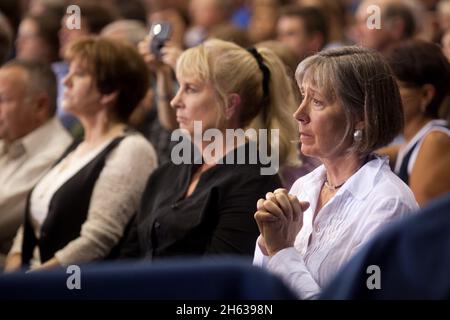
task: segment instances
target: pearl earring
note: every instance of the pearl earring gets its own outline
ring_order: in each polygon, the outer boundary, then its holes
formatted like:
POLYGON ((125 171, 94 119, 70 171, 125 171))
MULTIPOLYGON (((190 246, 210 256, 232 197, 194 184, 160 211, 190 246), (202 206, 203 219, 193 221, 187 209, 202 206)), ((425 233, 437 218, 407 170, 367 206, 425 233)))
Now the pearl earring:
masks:
POLYGON ((361 129, 356 129, 354 132, 353 137, 355 142, 360 143, 358 142, 362 141, 363 133, 361 129))

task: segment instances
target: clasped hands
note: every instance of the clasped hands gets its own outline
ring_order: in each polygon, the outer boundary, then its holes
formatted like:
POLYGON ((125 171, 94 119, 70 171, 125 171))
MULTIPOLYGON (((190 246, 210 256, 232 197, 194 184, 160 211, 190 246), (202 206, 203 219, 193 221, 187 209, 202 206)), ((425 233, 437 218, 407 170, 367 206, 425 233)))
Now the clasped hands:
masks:
POLYGON ((300 202, 296 196, 289 194, 287 190, 281 188, 266 194, 266 199, 259 199, 257 203, 257 210, 254 216, 258 226, 261 235, 258 239, 258 244, 262 251, 266 255, 273 256, 279 251, 285 248, 294 246, 295 239, 303 224, 303 213, 309 206, 309 202, 300 202))

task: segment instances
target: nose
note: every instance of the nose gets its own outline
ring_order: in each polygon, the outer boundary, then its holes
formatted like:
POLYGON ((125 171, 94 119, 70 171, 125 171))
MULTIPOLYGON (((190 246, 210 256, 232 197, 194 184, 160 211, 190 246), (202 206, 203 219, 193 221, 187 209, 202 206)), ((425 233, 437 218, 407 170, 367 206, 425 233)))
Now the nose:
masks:
POLYGON ((65 87, 70 87, 71 85, 71 76, 70 72, 63 78, 62 82, 65 87))
POLYGON ((309 122, 308 106, 307 101, 309 99, 303 98, 300 104, 295 112, 294 111, 293 117, 298 121, 304 124, 309 122))
POLYGON ((180 88, 170 102, 171 107, 175 109, 180 108, 181 104, 181 88, 180 88))

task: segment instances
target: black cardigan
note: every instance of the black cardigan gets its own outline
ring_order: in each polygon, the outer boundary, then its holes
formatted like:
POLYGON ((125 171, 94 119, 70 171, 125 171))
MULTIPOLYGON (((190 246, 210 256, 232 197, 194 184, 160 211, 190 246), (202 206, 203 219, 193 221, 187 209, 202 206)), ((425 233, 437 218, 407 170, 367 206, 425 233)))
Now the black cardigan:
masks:
MULTIPOLYGON (((56 252, 64 247, 71 241, 79 237, 82 225, 86 220, 90 203, 91 196, 96 182, 103 168, 108 155, 122 140, 126 136, 120 136, 111 141, 99 154, 82 168, 59 188, 53 196, 50 202, 48 214, 41 228, 40 239, 36 238, 30 218, 30 203, 31 191, 27 199, 24 227, 24 234, 22 246, 22 265, 28 265, 33 255, 34 248, 38 245, 42 264, 52 258, 56 252)), ((68 148, 62 157, 57 163, 63 159, 73 150, 74 150, 80 141, 76 141, 68 148)))

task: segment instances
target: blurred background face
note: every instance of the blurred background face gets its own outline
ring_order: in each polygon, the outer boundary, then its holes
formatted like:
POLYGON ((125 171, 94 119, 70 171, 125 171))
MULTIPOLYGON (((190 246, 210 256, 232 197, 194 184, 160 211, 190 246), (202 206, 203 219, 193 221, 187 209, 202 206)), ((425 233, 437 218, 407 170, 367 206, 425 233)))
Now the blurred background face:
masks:
POLYGON ((444 54, 450 63, 450 28, 444 35, 442 39, 442 49, 444 54))
POLYGON ((79 29, 75 29, 71 30, 67 28, 66 24, 67 16, 64 16, 61 21, 61 27, 58 34, 59 39, 60 43, 60 57, 62 58, 64 54, 66 47, 67 49, 68 44, 75 40, 80 38, 80 37, 89 35, 90 33, 86 25, 83 21, 83 19, 81 19, 81 28, 79 29))
POLYGON ((16 42, 17 58, 27 60, 34 60, 45 61, 49 60, 49 49, 47 45, 43 39, 39 36, 39 32, 37 24, 31 19, 25 19, 20 23, 16 42))
POLYGON ((283 16, 278 20, 277 27, 277 36, 279 41, 286 45, 294 51, 299 58, 303 58, 307 55, 308 51, 308 45, 309 38, 304 29, 304 25, 302 20, 296 17, 283 16))
POLYGON ((253 9, 252 15, 248 29, 250 40, 254 43, 263 41, 268 40, 273 38, 276 32, 276 26, 278 17, 278 13, 275 6, 270 5, 255 5, 253 9))
POLYGON ((218 24, 222 23, 225 18, 224 13, 220 9, 215 0, 192 0, 191 2, 189 11, 192 19, 193 25, 198 26, 204 27, 208 29, 218 24))
POLYGON ((24 136, 30 132, 35 125, 36 121, 29 96, 25 86, 27 79, 25 71, 17 67, 8 67, 0 69, 0 139, 4 139, 8 143, 12 142, 24 136))
POLYGON ((355 19, 354 35, 356 39, 354 39, 358 45, 368 48, 379 50, 383 49, 390 41, 389 33, 382 19, 380 19, 381 27, 380 29, 369 29, 367 22, 370 15, 367 12, 367 7, 371 4, 366 1, 359 6, 356 14, 355 19))
POLYGON ((406 83, 402 81, 397 80, 397 85, 398 85, 402 102, 405 120, 405 124, 407 124, 416 117, 420 117, 423 113, 421 108, 424 103, 426 103, 423 99, 423 92, 421 87, 413 86, 406 83))

